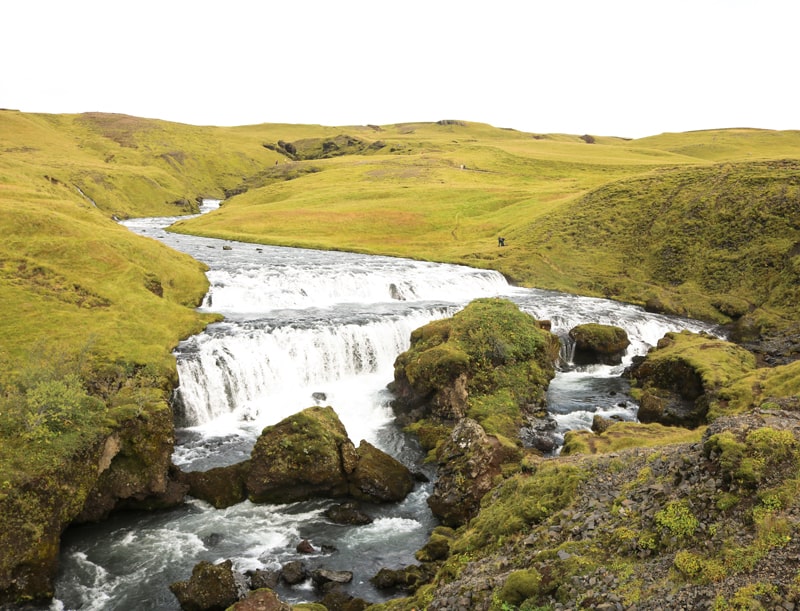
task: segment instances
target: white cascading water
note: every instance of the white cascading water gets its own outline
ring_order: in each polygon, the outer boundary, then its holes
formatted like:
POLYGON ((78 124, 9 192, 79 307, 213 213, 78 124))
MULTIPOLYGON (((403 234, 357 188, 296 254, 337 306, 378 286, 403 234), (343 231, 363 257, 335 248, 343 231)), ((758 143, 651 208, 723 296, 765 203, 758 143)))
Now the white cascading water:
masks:
MULTIPOLYGON (((314 404, 333 406, 356 446, 363 438, 417 469, 422 455, 394 424, 387 385, 393 378, 393 360, 409 346, 411 331, 431 321, 452 315, 476 297, 505 296, 538 319, 550 319, 553 331, 565 340, 564 360, 569 360, 568 330, 581 323, 594 322, 624 327, 632 342, 622 366, 562 367, 551 384, 547 399, 561 431, 590 426, 593 413, 635 419, 636 407, 627 396, 627 385, 618 375, 634 355, 643 354, 667 332, 683 329, 711 331, 708 324, 645 313, 639 308, 609 301, 510 287, 498 272, 393 258, 254 245, 186 236, 165 231, 172 219, 138 219, 124 223, 133 231, 159 240, 208 264, 210 286, 202 309, 223 314, 226 320, 181 343, 176 353, 180 382, 175 401, 181 425, 173 461, 185 470, 203 469, 244 460, 262 428, 314 404)), ((197 562, 231 559, 237 571, 278 567, 284 562, 299 558, 293 547, 302 538, 337 548, 335 553, 319 553, 302 559, 313 565, 356 573, 349 593, 377 602, 389 596, 372 588, 368 580, 381 567, 395 568, 416 562, 412 554, 423 545, 435 523, 425 502, 432 485, 423 483, 401 504, 368 508, 375 521, 363 527, 332 526, 322 514, 331 501, 322 500, 283 506, 252 505, 248 501, 221 511, 195 500, 171 512, 115 516, 101 525, 74 528, 64 537, 54 610, 159 609, 178 611, 179 605, 168 589, 169 582, 186 579, 197 562)), ((279 592, 290 602, 316 600, 317 596, 308 583, 279 592)), ((218 202, 208 202, 205 212, 218 206, 218 202)))

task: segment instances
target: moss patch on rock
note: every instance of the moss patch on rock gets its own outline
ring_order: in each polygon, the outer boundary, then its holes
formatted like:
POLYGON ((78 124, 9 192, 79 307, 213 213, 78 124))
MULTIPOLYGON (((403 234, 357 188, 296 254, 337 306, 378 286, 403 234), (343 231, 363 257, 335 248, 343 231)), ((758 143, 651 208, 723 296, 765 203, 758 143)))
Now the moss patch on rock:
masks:
POLYGON ((399 356, 395 363, 395 380, 392 387, 398 397, 396 407, 409 415, 411 422, 427 416, 436 421, 453 421, 468 415, 474 418, 490 433, 514 439, 523 423, 525 413, 543 405, 548 384, 554 373, 554 365, 558 352, 558 338, 540 327, 537 321, 507 299, 477 299, 451 318, 430 323, 412 332, 410 349, 399 356))
POLYGON ((607 364, 619 364, 625 351, 629 345, 630 341, 625 330, 619 327, 594 323, 589 323, 573 327, 569 332, 569 336, 575 343, 574 361, 578 364, 602 363, 607 364))

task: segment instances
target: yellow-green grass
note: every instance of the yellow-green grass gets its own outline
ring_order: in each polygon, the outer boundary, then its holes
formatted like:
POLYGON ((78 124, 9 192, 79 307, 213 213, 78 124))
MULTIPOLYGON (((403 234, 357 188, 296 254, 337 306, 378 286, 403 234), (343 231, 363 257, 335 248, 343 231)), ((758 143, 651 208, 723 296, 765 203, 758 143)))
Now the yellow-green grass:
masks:
POLYGON ((562 451, 562 455, 589 454, 603 454, 636 447, 656 447, 673 444, 699 442, 701 439, 706 427, 699 427, 695 429, 688 429, 680 427, 668 427, 656 423, 646 424, 631 422, 619 422, 611 425, 604 432, 597 434, 591 431, 581 430, 568 431, 565 436, 565 441, 562 451))
MULTIPOLYGON (((473 124, 416 124, 340 128, 338 133, 374 142, 378 137, 385 146, 368 154, 289 162, 299 168, 313 163, 314 171, 292 181, 272 182, 231 199, 218 213, 176 224, 175 230, 209 236, 275 244, 369 252, 495 267, 520 284, 605 296, 641 304, 651 299, 666 310, 725 322, 748 311, 760 324, 780 326, 796 315, 795 265, 784 266, 799 238, 794 206, 800 146, 800 133, 759 130, 717 130, 679 135, 667 134, 635 141, 597 137, 592 145, 577 136, 531 134, 473 124), (496 238, 503 234, 507 247, 498 249, 496 238), (770 269, 781 267, 780 278, 770 269)), ((266 141, 288 140, 296 134, 281 127, 254 126, 266 141)), ((327 127, 318 137, 331 137, 337 131, 327 127)))
POLYGON ((262 147, 257 137, 245 137, 243 132, 227 128, 203 128, 114 114, 94 113, 79 115, 47 115, 0 111, 0 178, 4 185, 21 185, 28 189, 40 190, 45 182, 58 185, 71 195, 79 189, 103 211, 116 217, 167 215, 186 213, 187 209, 172 203, 183 199, 191 203, 199 196, 222 197, 226 188, 232 188, 279 156, 262 147))
POLYGON ((40 342, 66 340, 78 347, 89 340, 109 355, 147 362, 153 360, 162 363, 180 338, 197 331, 208 318, 198 315, 193 309, 207 288, 202 265, 151 240, 138 237, 89 206, 51 199, 37 202, 4 202, 0 214, 0 229, 6 237, 0 245, 0 284, 4 314, 0 320, 0 333, 5 339, 3 347, 11 356, 20 358, 34 345, 40 342), (161 286, 163 296, 157 296, 147 285, 161 286))

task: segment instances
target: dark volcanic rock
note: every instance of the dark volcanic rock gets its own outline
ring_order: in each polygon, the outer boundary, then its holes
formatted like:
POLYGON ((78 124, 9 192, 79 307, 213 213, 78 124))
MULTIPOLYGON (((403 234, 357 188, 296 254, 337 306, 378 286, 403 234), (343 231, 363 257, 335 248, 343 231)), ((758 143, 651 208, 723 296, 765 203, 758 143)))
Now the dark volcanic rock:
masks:
POLYGON ((189 485, 189 494, 194 497, 205 501, 217 508, 224 508, 244 501, 247 497, 245 481, 249 466, 249 460, 234 465, 215 468, 202 472, 186 472, 181 475, 181 479, 189 485))
POLYGON ((186 581, 176 582, 170 585, 170 589, 177 598, 185 611, 223 611, 245 596, 247 589, 247 585, 243 576, 236 573, 232 570, 232 563, 229 559, 217 565, 204 561, 197 564, 193 569, 191 578, 186 581))
POLYGON ((504 455, 502 448, 497 440, 488 436, 480 425, 472 419, 465 418, 457 424, 448 440, 438 449, 439 476, 432 494, 427 501, 432 511, 445 525, 455 527, 465 524, 476 515, 480 507, 480 501, 484 494, 492 488, 494 477, 499 474, 504 455))
POLYGON ((338 524, 355 525, 365 525, 373 522, 373 518, 361 511, 358 504, 354 502, 347 502, 333 505, 325 511, 325 516, 333 522, 338 524))
POLYGON ((281 569, 281 577, 283 581, 289 585, 294 585, 300 583, 308 578, 309 574, 305 564, 300 561, 291 561, 284 564, 281 569))

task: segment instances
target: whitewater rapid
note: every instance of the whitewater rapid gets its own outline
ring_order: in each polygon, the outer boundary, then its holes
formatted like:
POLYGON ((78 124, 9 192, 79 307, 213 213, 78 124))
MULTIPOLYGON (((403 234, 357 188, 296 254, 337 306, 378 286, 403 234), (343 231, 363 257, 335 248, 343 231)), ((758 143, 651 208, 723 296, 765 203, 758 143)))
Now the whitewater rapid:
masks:
MULTIPOLYGON (((205 469, 245 460, 262 428, 317 403, 334 407, 356 446, 363 438, 417 470, 426 468, 416 442, 395 426, 387 384, 393 380, 393 360, 409 346, 411 331, 429 322, 454 314, 476 297, 507 297, 536 318, 551 321, 552 331, 564 339, 561 367, 548 392, 548 405, 562 433, 570 429, 590 427, 594 413, 634 420, 637 408, 620 373, 636 354, 643 354, 670 330, 714 331, 703 323, 643 312, 641 308, 614 302, 514 287, 495 271, 393 258, 257 245, 174 234, 165 229, 175 219, 137 219, 124 223, 134 232, 158 240, 207 264, 210 288, 200 309, 222 314, 225 320, 182 342, 175 352, 180 382, 174 400, 179 425, 173 462, 185 470, 205 469), (621 366, 572 367, 567 334, 572 327, 590 321, 625 328, 632 342, 621 366)), ((299 557, 294 548, 303 537, 337 551, 301 558, 312 565, 356 573, 349 593, 376 602, 389 596, 374 589, 368 581, 381 567, 397 568, 416 562, 413 553, 423 545, 436 523, 425 503, 432 484, 420 484, 402 504, 366 507, 375 522, 359 527, 332 525, 323 515, 331 501, 323 500, 280 506, 254 505, 247 502, 219 511, 198 500, 165 512, 116 515, 103 524, 71 529, 64 538, 54 609, 180 609, 168 588, 170 582, 187 579, 196 562, 231 559, 238 571, 272 568, 299 557)), ((280 590, 285 599, 295 602, 317 598, 309 584, 280 590)), ((206 212, 214 210, 220 202, 206 202, 206 212)))

